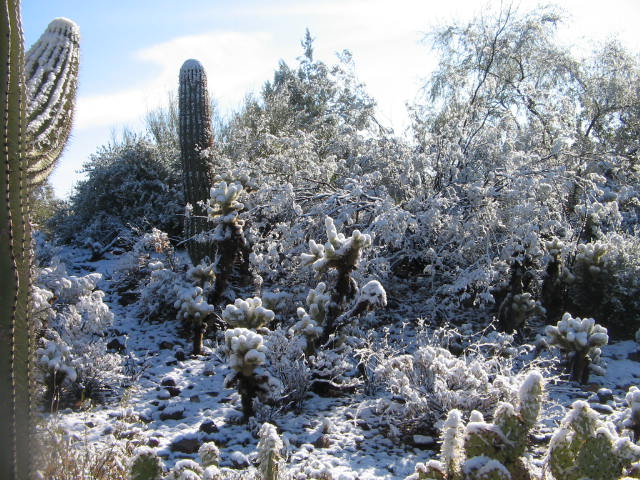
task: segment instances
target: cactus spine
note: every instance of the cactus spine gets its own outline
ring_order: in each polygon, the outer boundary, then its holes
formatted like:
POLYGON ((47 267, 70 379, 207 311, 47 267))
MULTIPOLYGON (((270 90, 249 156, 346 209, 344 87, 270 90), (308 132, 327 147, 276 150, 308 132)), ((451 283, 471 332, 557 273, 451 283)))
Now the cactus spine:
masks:
POLYGON ((25 76, 25 60, 19 0, 5 0, 1 14, 0 44, 2 83, 0 87, 3 106, 3 130, 2 167, 0 173, 0 276, 0 381, 6 397, 0 404, 0 428, 2 440, 0 447, 0 478, 23 479, 29 478, 31 467, 30 434, 31 430, 30 360, 33 338, 30 330, 29 297, 31 258, 31 231, 29 223, 29 198, 32 187, 46 178, 68 137, 68 129, 61 132, 59 120, 49 128, 47 119, 69 116, 73 105, 77 72, 78 29, 71 21, 58 19, 53 22, 38 43, 51 43, 52 49, 35 49, 29 53, 30 71, 25 76), (36 78, 38 73, 47 80, 47 88, 36 92, 27 89, 27 78, 36 78), (38 137, 29 136, 53 128, 56 141, 47 143, 38 137), (52 69, 60 61, 74 63, 69 57, 75 57, 76 68, 52 69), (73 47, 57 35, 62 30, 73 33, 73 47), (29 105, 38 105, 39 115, 31 116, 29 105), (70 87, 61 91, 56 87, 61 81, 70 87))
POLYGON ((180 70, 179 79, 179 133, 182 165, 183 171, 183 188, 186 202, 191 205, 192 211, 185 219, 185 235, 188 240, 187 248, 193 264, 198 265, 204 257, 208 256, 212 259, 211 242, 198 242, 194 237, 208 229, 206 208, 201 206, 200 202, 206 202, 209 197, 209 189, 213 182, 206 160, 202 157, 202 151, 212 147, 213 141, 210 119, 210 103, 207 88, 207 80, 205 70, 199 61, 191 59, 184 62, 180 70))

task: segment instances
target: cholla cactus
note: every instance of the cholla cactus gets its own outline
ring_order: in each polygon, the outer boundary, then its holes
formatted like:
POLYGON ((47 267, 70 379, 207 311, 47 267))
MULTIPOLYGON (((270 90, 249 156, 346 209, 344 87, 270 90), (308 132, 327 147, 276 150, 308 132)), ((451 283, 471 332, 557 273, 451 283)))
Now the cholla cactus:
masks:
POLYGON ((245 420, 254 414, 253 401, 258 395, 266 399, 274 388, 276 381, 268 372, 260 371, 259 367, 265 364, 267 349, 263 342, 263 336, 245 328, 236 328, 225 331, 225 341, 230 368, 235 372, 225 379, 225 386, 229 388, 237 384, 241 399, 245 420))
POLYGON ((280 464, 282 457, 281 453, 283 448, 283 444, 274 426, 268 423, 264 423, 259 431, 258 454, 259 470, 262 480, 277 480, 280 468, 280 464))
POLYGON ((547 323, 556 323, 563 311, 563 307, 565 300, 564 272, 562 260, 563 243, 558 237, 544 243, 548 254, 548 259, 545 273, 543 277, 543 282, 541 290, 541 299, 542 305, 546 311, 546 315, 547 323))
POLYGON ((324 246, 318 244, 313 240, 309 241, 310 254, 301 254, 301 260, 303 265, 311 265, 314 270, 322 272, 334 267, 337 271, 347 270, 352 270, 356 268, 361 256, 362 249, 371 245, 371 236, 367 234, 362 234, 359 230, 354 230, 351 237, 347 238, 342 233, 338 233, 333 221, 329 216, 325 221, 325 226, 328 240, 324 246))
POLYGON ((447 470, 445 466, 442 462, 435 460, 431 460, 426 463, 419 463, 416 465, 414 473, 406 478, 406 480, 447 480, 451 477, 447 477, 447 470))
POLYGON ((153 449, 144 446, 136 448, 136 449, 129 465, 129 476, 130 480, 159 480, 162 478, 163 468, 161 460, 153 449))
POLYGON ((262 302, 259 297, 255 297, 244 300, 240 299, 236 299, 234 304, 228 304, 222 314, 222 318, 232 327, 236 328, 257 329, 266 326, 274 319, 275 315, 273 311, 262 306, 262 302))
POLYGON ((547 459, 548 464, 555 478, 565 480, 578 480, 586 478, 593 480, 608 480, 620 478, 631 465, 640 459, 640 447, 634 444, 627 438, 618 436, 613 425, 600 421, 597 413, 585 401, 576 401, 551 439, 547 459))
POLYGON ((571 372, 572 379, 585 384, 588 380, 590 368, 594 373, 603 374, 605 369, 600 363, 601 347, 608 343, 607 329, 596 323, 594 319, 590 318, 581 319, 572 317, 569 313, 565 313, 556 326, 547 326, 545 330, 547 337, 547 343, 560 349, 566 360, 571 372))
POLYGON ((625 418, 622 425, 632 431, 633 431, 636 442, 640 439, 640 389, 635 386, 631 386, 626 394, 625 399, 628 409, 625 413, 625 418))
POLYGON ((200 355, 202 351, 203 339, 206 328, 205 319, 214 312, 215 307, 207 302, 204 297, 204 293, 202 287, 189 287, 180 289, 177 293, 178 298, 173 305, 178 310, 177 317, 178 319, 191 324, 193 331, 193 355, 200 355))
POLYGON ((224 180, 215 187, 210 189, 210 197, 208 201, 207 213, 210 221, 215 225, 214 238, 217 241, 222 241, 231 237, 234 233, 238 234, 242 234, 242 229, 244 222, 238 218, 239 212, 244 209, 244 204, 238 201, 244 190, 241 184, 237 183, 228 184, 224 180))
POLYGON ((202 480, 204 472, 203 468, 195 461, 187 459, 177 461, 174 468, 168 476, 166 480, 202 480))
POLYGON ((193 283, 203 288, 203 290, 208 290, 213 287, 215 279, 215 268, 213 264, 201 263, 188 269, 186 274, 186 278, 193 283))
POLYGON ((207 442, 202 444, 198 451, 202 466, 206 468, 212 466, 218 466, 220 458, 220 452, 218 448, 214 442, 207 442))
POLYGON ((300 307, 296 310, 299 320, 290 330, 292 334, 298 334, 303 335, 306 341, 305 352, 309 355, 315 351, 315 342, 321 335, 328 311, 328 307, 331 299, 329 294, 326 291, 326 283, 320 282, 315 289, 311 289, 308 294, 306 300, 308 308, 308 313, 304 308, 300 307))

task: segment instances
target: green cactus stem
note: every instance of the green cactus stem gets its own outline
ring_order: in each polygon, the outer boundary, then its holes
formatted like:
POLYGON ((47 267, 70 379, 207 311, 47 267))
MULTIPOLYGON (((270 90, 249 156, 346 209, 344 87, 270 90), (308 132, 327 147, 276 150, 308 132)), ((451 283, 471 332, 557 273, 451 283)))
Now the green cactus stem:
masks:
MULTIPOLYGON (((66 140, 68 132, 55 132, 59 137, 54 145, 28 136, 38 130, 33 123, 29 123, 24 51, 19 4, 18 0, 4 0, 0 21, 0 45, 2 82, 0 95, 3 103, 3 146, 1 154, 0 187, 0 283, 0 377, 4 399, 0 404, 0 479, 26 479, 30 477, 32 452, 30 442, 32 429, 30 360, 34 339, 31 329, 29 306, 31 257, 31 228, 29 222, 29 197, 32 186, 45 179, 66 140)), ((62 91, 52 88, 39 93, 41 119, 70 114, 76 87, 62 91), (55 114, 59 104, 68 106, 55 114)), ((49 51, 47 65, 59 65, 62 57, 70 56, 70 49, 56 48, 49 51)), ((66 69, 58 80, 64 83, 75 84, 76 69, 66 69)), ((75 34, 77 44, 77 27, 69 21, 64 21, 75 34)), ((34 53, 32 58, 41 58, 34 53)))
POLYGON ((27 93, 28 98, 26 132, 28 140, 27 151, 29 185, 34 186, 42 183, 53 169, 54 162, 61 154, 71 131, 73 115, 73 103, 77 86, 77 78, 79 63, 79 29, 75 23, 65 18, 57 18, 52 21, 39 39, 26 53, 25 70, 27 93))
POLYGON ((207 88, 207 80, 205 71, 201 63, 196 60, 191 59, 184 62, 180 70, 179 79, 179 133, 182 165, 183 171, 183 185, 185 200, 192 208, 190 214, 185 217, 185 235, 188 240, 187 245, 188 252, 193 264, 197 265, 207 256, 213 260, 211 242, 198 242, 196 236, 209 229, 206 210, 200 203, 208 200, 210 187, 214 181, 206 161, 202 155, 203 151, 213 146, 213 139, 210 121, 210 103, 207 88))

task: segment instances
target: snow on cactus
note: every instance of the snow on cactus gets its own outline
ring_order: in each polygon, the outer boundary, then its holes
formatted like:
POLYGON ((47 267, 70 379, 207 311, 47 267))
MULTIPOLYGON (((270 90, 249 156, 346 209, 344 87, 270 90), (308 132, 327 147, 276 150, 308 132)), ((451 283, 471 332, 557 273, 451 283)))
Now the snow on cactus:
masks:
POLYGON ((260 367, 266 363, 267 348, 261 335, 244 328, 236 328, 225 331, 225 342, 230 368, 235 371, 225 379, 225 387, 229 388, 237 385, 238 391, 241 397, 242 407, 245 420, 254 414, 253 400, 257 397, 264 401, 270 401, 274 395, 281 387, 280 382, 260 367))
POLYGON ((213 239, 217 241, 223 241, 230 238, 234 232, 239 231, 241 233, 244 222, 238 219, 239 212, 244 208, 244 204, 238 200, 244 190, 240 183, 234 183, 228 184, 223 180, 217 186, 210 189, 210 197, 207 210, 209 219, 215 226, 213 239))
POLYGON ((203 468, 196 462, 190 459, 184 459, 177 462, 167 478, 169 480, 201 480, 204 473, 203 468))
POLYGON ((548 344, 559 349, 565 357, 566 362, 571 372, 572 380, 587 384, 590 370, 597 374, 604 375, 604 368, 600 361, 601 347, 608 343, 607 329, 596 323, 594 319, 590 318, 581 319, 572 317, 569 313, 565 313, 556 326, 547 326, 545 330, 548 344))
POLYGON ((205 442, 199 447, 198 454, 201 460, 202 467, 218 466, 220 459, 220 452, 217 446, 214 442, 205 442))
POLYGON ((162 462, 157 454, 151 447, 142 446, 135 449, 129 464, 129 476, 130 480, 159 480, 162 478, 163 470, 162 462))
POLYGON ((625 397, 625 401, 628 407, 625 413, 625 418, 622 425, 633 432, 636 443, 640 438, 640 389, 635 386, 631 386, 628 391, 625 397))
POLYGON ((178 298, 174 303, 174 308, 178 309, 177 318, 188 324, 191 324, 193 335, 193 355, 200 355, 203 347, 203 339, 206 328, 205 320, 215 311, 215 307, 207 302, 204 297, 204 290, 200 287, 185 287, 177 290, 176 293, 178 298))
POLYGON ((306 343, 305 350, 306 354, 312 354, 315 349, 315 341, 319 338, 322 333, 322 327, 324 326, 328 311, 328 306, 331 299, 326 290, 326 283, 320 282, 315 289, 311 289, 306 297, 306 301, 308 308, 308 312, 300 306, 297 310, 299 321, 291 327, 290 332, 294 334, 302 335, 305 339, 306 343))
POLYGON ((629 438, 619 437, 611 423, 601 421, 598 414, 586 402, 579 400, 574 402, 570 410, 551 439, 547 456, 547 463, 555 478, 566 480, 579 480, 585 478, 592 480, 608 480, 620 478, 631 465, 640 459, 640 447, 633 444, 629 438))
POLYGON ((259 432, 259 441, 257 446, 258 454, 259 469, 262 480, 277 480, 280 468, 280 464, 282 457, 281 453, 283 448, 283 443, 279 436, 275 427, 268 423, 264 423, 259 432))
POLYGON ((367 234, 363 234, 358 230, 354 230, 351 236, 347 238, 344 234, 338 233, 333 221, 329 216, 325 220, 325 226, 328 240, 324 245, 318 244, 313 240, 309 240, 309 245, 310 253, 303 253, 301 256, 301 261, 303 265, 311 265, 314 270, 321 272, 334 268, 341 270, 348 268, 355 269, 360 259, 362 249, 371 245, 371 236, 367 234))
POLYGON ((258 329, 267 325, 274 319, 275 315, 273 311, 262 306, 262 300, 258 297, 254 297, 243 300, 237 298, 233 304, 229 304, 222 313, 222 317, 224 321, 234 328, 258 329))

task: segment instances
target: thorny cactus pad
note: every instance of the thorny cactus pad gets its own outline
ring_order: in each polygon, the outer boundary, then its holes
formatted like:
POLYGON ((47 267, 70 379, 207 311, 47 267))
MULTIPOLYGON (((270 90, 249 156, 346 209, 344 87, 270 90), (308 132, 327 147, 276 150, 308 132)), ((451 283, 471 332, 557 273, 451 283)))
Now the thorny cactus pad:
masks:
POLYGON ((608 480, 620 478, 631 465, 640 459, 640 448, 625 437, 619 437, 613 425, 600 421, 598 415, 585 401, 575 401, 567 414, 558 430, 554 433, 549 446, 548 457, 548 464, 555 478, 566 480, 578 480, 586 478, 593 480, 608 480))
POLYGON ((236 328, 255 329, 268 325, 274 319, 275 315, 273 311, 262 306, 262 302, 259 297, 255 297, 244 300, 240 299, 236 299, 234 304, 228 304, 222 314, 222 319, 232 327, 236 328))

